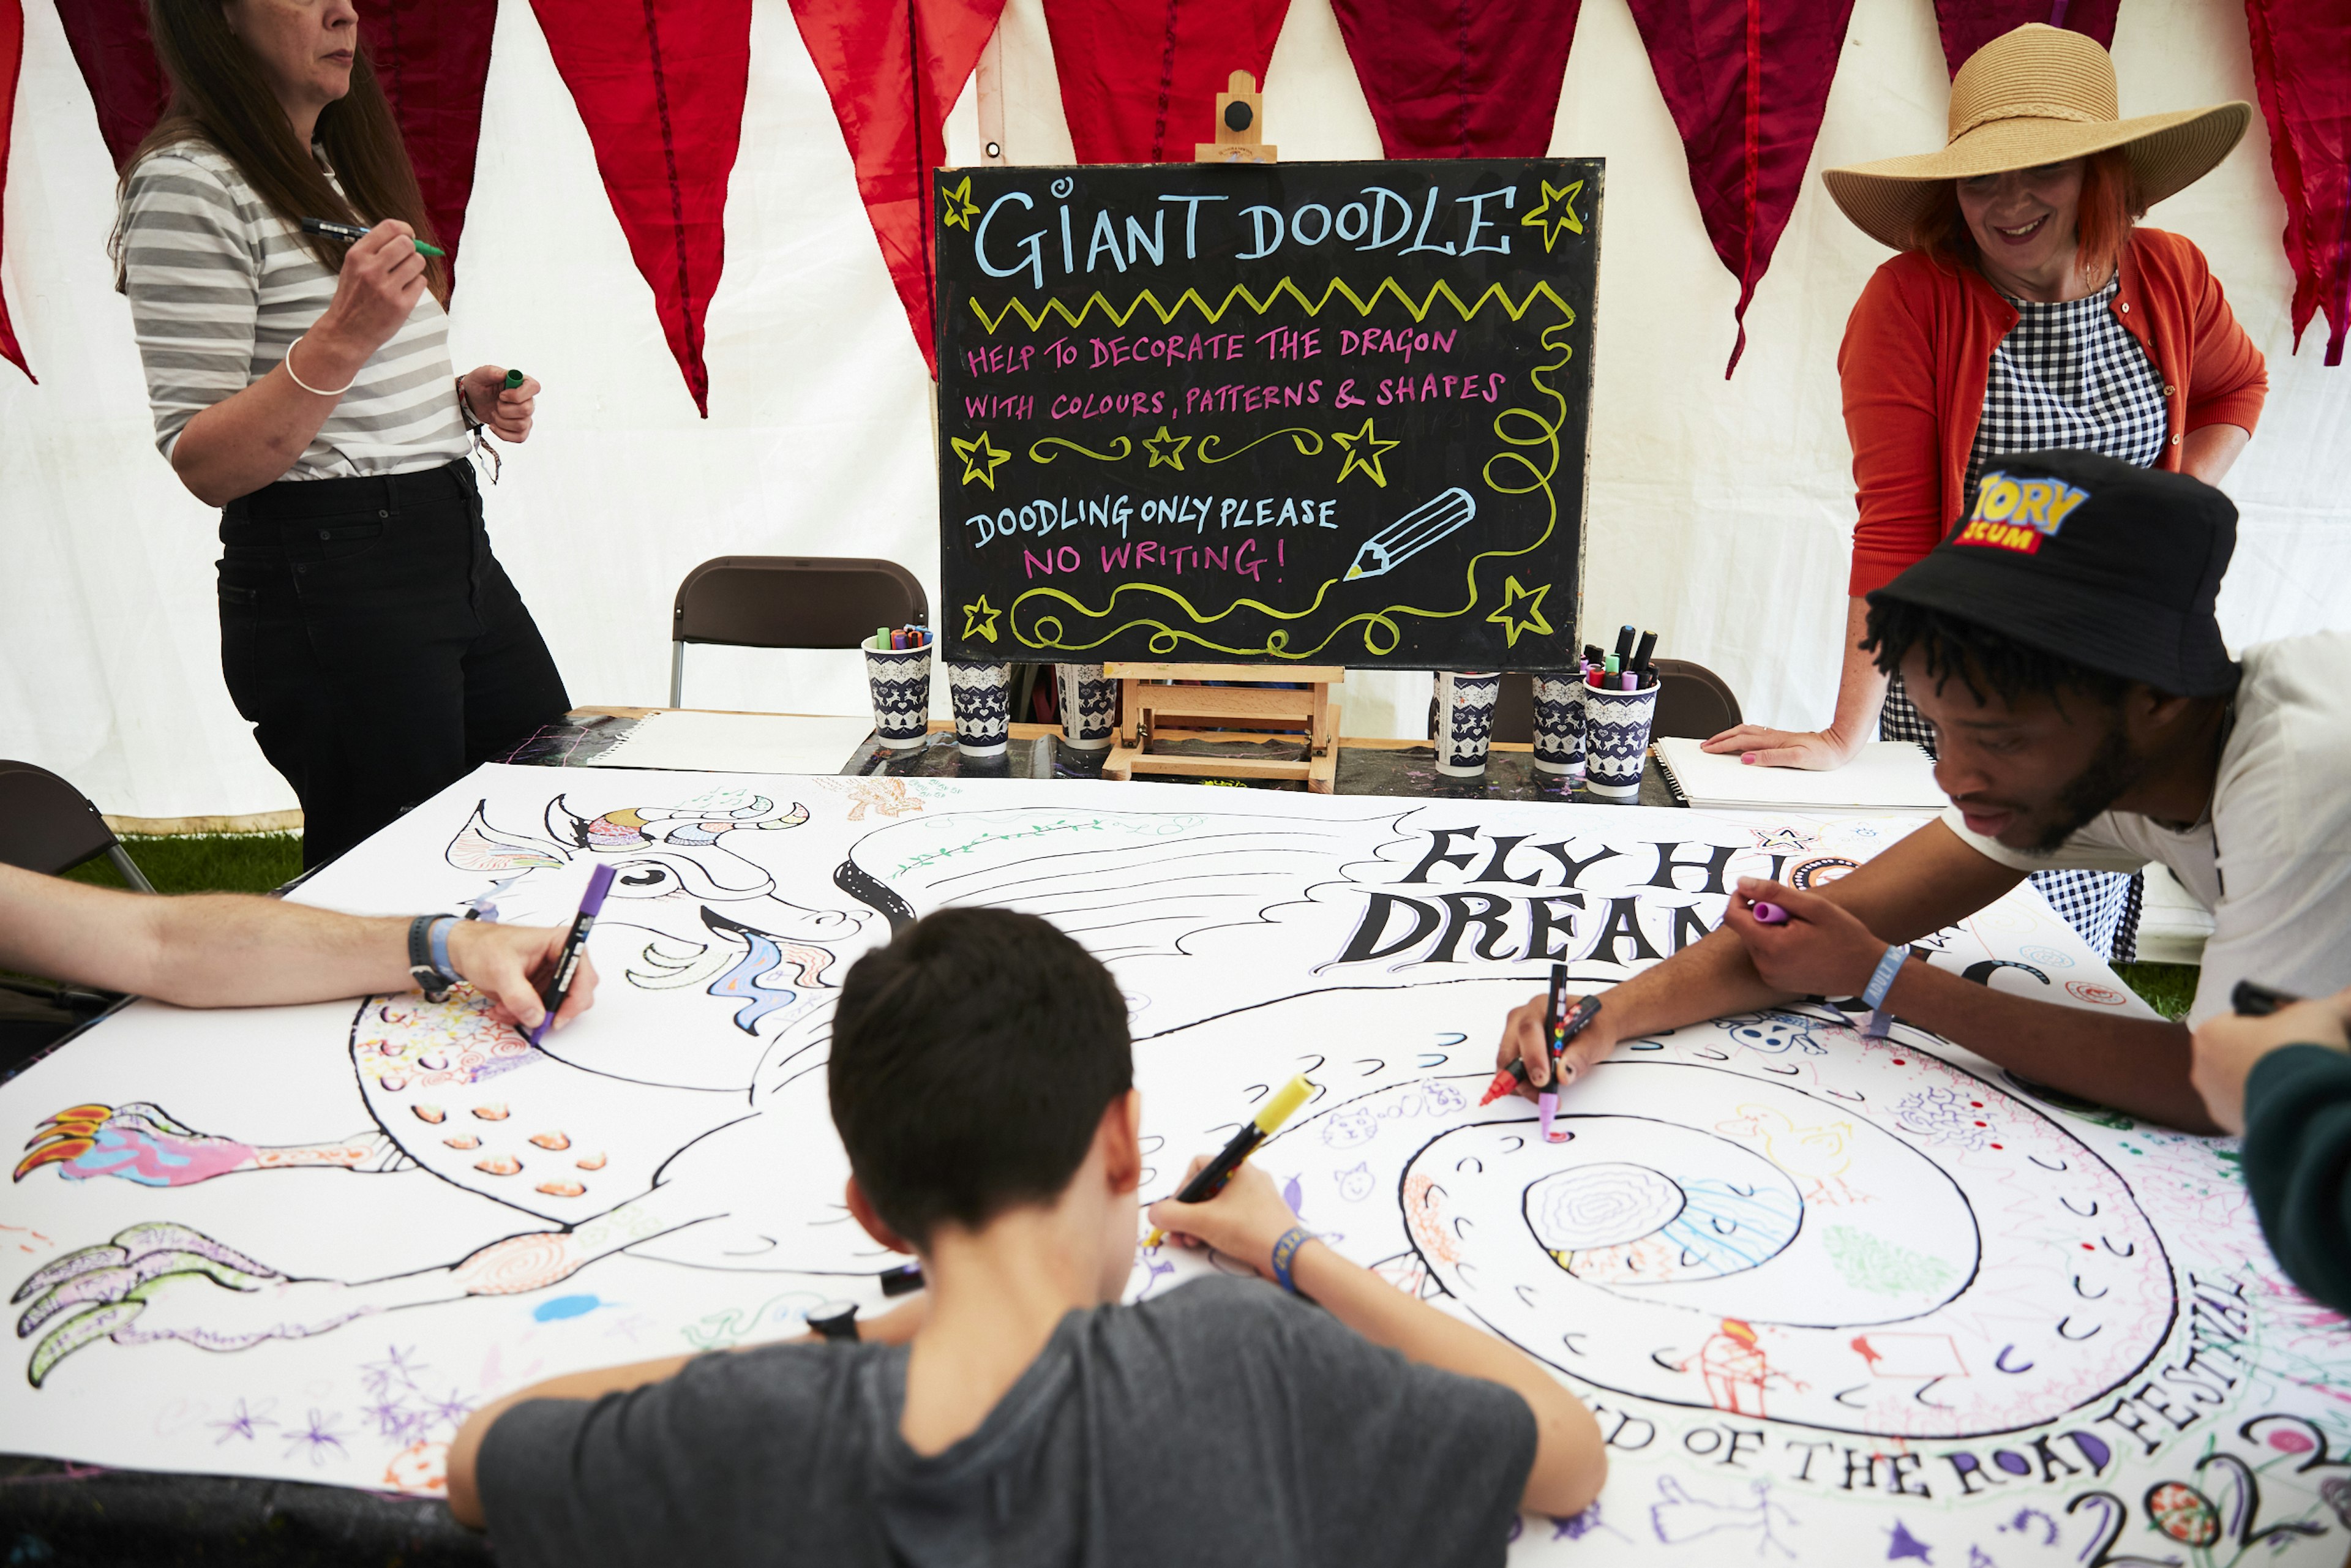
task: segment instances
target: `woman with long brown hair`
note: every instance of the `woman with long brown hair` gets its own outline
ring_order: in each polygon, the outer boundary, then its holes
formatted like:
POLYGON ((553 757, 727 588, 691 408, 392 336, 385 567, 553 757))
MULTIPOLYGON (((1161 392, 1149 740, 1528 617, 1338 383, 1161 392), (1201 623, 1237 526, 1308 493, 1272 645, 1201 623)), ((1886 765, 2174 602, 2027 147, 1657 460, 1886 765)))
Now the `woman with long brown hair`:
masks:
MULTIPOLYGON (((2200 251, 2184 237, 2136 225, 2148 206, 2202 177, 2235 146, 2251 119, 2243 102, 2120 120, 2114 65, 2094 39, 2031 23, 1984 45, 1954 77, 1945 150, 1825 172, 1829 193, 1858 227, 1902 253, 1879 267, 1854 309, 1838 361, 1858 499, 1843 675, 1833 723, 1823 731, 1787 732, 1747 724, 1710 738, 1703 747, 1763 766, 1838 768, 1872 734, 1935 746, 1931 727, 1861 647, 1868 595, 1927 554, 1962 515, 1976 481, 2002 456, 2044 449, 2081 449, 2218 484, 2251 438, 2268 386, 2262 357, 2233 316, 2200 251)), ((2071 870, 2036 874, 2034 883, 2101 955, 2129 958, 2136 923, 2136 878, 2071 870)))
POLYGON ((151 31, 173 90, 167 114, 126 165, 116 239, 119 287, 129 296, 162 450, 192 494, 223 509, 218 586, 225 683, 265 753, 302 800, 306 865, 329 860, 569 704, 533 620, 490 549, 468 449, 483 431, 512 443, 529 434, 537 382, 506 389, 507 370, 487 364, 457 378, 447 357, 446 272, 428 245, 432 229, 396 124, 365 55, 351 0, 149 0, 151 31), (355 242, 303 232, 305 217, 369 231, 355 242))

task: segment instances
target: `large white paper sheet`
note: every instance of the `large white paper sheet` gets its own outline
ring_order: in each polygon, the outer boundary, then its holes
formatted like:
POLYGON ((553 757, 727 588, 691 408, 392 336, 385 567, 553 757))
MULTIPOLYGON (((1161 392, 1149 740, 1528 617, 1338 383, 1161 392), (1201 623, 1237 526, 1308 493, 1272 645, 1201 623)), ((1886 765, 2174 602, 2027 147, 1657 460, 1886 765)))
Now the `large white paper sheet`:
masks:
MULTIPOLYGON (((620 871, 591 946, 603 980, 596 1010, 537 1051, 486 1023, 466 994, 204 1014, 141 1003, 0 1088, 0 1128, 33 1145, 0 1214, 21 1359, 0 1390, 9 1447, 102 1463, 434 1490, 448 1437, 471 1408, 532 1380, 586 1366, 788 1334, 824 1298, 879 1299, 872 1276, 891 1263, 847 1218, 821 1073, 831 1000, 845 967, 902 920, 949 903, 1010 904, 1049 915, 1110 962, 1131 1000, 1155 1195, 1273 1084, 1304 1071, 1317 1097, 1259 1156, 1310 1226, 1343 1252, 1543 1359, 1598 1409, 1614 1469, 1599 1505, 1574 1520, 1523 1521, 1521 1559, 1839 1563, 2338 1563, 2351 1500, 2351 1334, 2286 1285, 2261 1240, 2231 1148, 2053 1099, 1907 1025, 1872 1043, 1836 1008, 1809 1003, 1628 1042, 1570 1096, 1565 1146, 1535 1140, 1530 1106, 1477 1107, 1502 1010, 1537 989, 1554 952, 1593 987, 1649 964, 1719 922, 1727 878, 1755 872, 1818 886, 1910 830, 1912 820, 1334 798, 1139 784, 701 776, 486 768, 402 819, 303 890, 310 901, 375 913, 493 902, 507 919, 567 918, 592 862, 620 871)), ((2088 1010, 2145 1011, 2035 895, 2023 889, 1929 942, 1938 967, 2088 1010)), ((1144 1250, 1130 1289, 1157 1293, 1208 1264, 1144 1250)))

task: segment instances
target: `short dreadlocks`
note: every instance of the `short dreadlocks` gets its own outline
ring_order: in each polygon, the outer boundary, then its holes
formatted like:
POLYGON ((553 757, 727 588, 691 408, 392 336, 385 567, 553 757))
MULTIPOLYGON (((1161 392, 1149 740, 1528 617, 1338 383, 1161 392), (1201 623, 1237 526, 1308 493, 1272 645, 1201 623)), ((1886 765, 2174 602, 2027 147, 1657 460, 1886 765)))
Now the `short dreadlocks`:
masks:
POLYGON ((1985 685, 2005 701, 2027 693, 2044 693, 2061 701, 2064 690, 2077 691, 2107 709, 2116 706, 2134 683, 2014 640, 1991 629, 1940 610, 1881 594, 1870 601, 1863 650, 1873 652, 1876 666, 1893 676, 1914 648, 1924 653, 1927 672, 1938 685, 1956 676, 1979 701, 1986 700, 1985 685))

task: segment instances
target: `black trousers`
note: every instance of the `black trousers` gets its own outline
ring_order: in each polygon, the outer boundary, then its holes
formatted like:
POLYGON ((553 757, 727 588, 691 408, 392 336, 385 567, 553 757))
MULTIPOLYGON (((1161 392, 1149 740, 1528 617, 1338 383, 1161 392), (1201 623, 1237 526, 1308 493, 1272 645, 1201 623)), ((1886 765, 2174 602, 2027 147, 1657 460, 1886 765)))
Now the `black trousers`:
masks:
POLYGON ((278 482, 228 504, 219 529, 225 553, 218 566, 223 668, 228 690, 269 761, 292 784, 305 812, 305 867, 329 861, 570 706, 564 685, 535 623, 490 549, 474 470, 462 459, 439 469, 363 478, 278 482))

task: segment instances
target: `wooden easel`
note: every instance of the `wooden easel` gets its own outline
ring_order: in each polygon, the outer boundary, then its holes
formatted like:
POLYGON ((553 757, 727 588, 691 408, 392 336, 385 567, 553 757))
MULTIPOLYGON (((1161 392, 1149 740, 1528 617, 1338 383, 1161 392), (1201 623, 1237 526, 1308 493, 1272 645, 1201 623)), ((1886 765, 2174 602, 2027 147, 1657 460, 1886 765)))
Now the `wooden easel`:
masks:
MULTIPOLYGON (((1134 773, 1302 779, 1312 793, 1333 792, 1339 715, 1330 688, 1343 683, 1344 667, 1106 663, 1104 674, 1122 682, 1121 725, 1102 777, 1123 781, 1134 773), (1297 736, 1305 754, 1296 760, 1171 755, 1153 750, 1154 744, 1189 741, 1252 743, 1278 735, 1297 736), (1157 682, 1231 682, 1223 685, 1166 685, 1157 682), (1288 688, 1249 684, 1256 682, 1293 682, 1288 688)), ((1215 141, 1196 144, 1196 162, 1274 163, 1279 151, 1262 141, 1262 99, 1251 73, 1233 71, 1226 92, 1217 95, 1215 141)))
POLYGON ((1236 70, 1228 76, 1228 90, 1217 96, 1215 141, 1196 144, 1195 162, 1249 163, 1273 163, 1278 162, 1278 149, 1262 141, 1262 100, 1251 73, 1236 70))
POLYGON ((1104 674, 1120 680, 1122 703, 1119 733, 1103 766, 1102 778, 1123 781, 1134 774, 1303 779, 1312 793, 1333 792, 1340 710, 1331 689, 1343 682, 1344 667, 1108 663, 1104 674), (1154 745, 1183 741, 1253 743, 1282 736, 1294 737, 1304 744, 1304 756, 1292 759, 1171 755, 1153 750, 1154 745), (1217 686, 1158 685, 1166 681, 1300 682, 1293 689, 1239 684, 1217 686))

